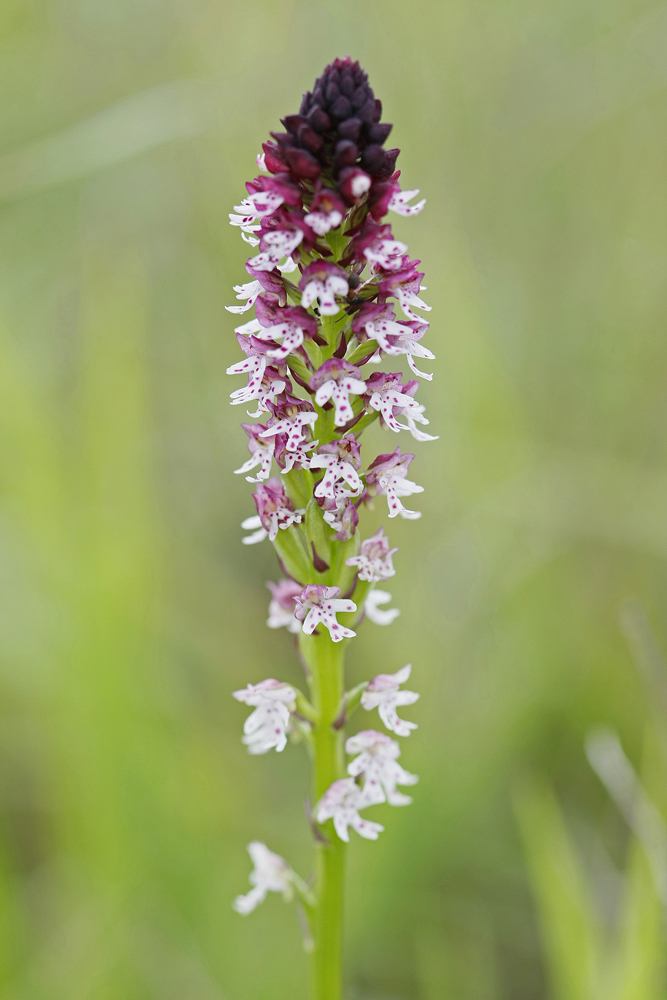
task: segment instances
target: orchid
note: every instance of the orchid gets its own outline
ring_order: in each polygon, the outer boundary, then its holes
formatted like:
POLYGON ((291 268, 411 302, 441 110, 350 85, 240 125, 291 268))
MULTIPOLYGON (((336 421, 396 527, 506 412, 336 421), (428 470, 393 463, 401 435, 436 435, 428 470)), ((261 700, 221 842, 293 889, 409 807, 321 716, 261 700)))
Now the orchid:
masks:
POLYGON ((345 739, 345 729, 355 709, 378 710, 382 722, 394 735, 406 737, 417 724, 399 718, 397 708, 415 703, 419 694, 401 689, 412 668, 378 675, 346 692, 343 656, 366 618, 381 627, 397 620, 389 592, 374 587, 395 576, 393 548, 382 527, 361 540, 360 525, 375 497, 386 496, 389 516, 417 520, 421 513, 406 508, 401 500, 424 490, 407 476, 414 456, 397 449, 381 454, 366 443, 366 433, 407 431, 418 442, 432 441, 423 403, 416 399, 421 380, 433 377, 417 368, 418 359, 435 359, 423 342, 429 327, 422 314, 431 308, 421 299, 423 272, 386 220, 389 211, 409 219, 425 207, 417 189, 402 190, 396 165, 399 149, 384 149, 392 126, 382 120, 382 107, 359 64, 348 58, 335 60, 304 96, 299 111, 282 119, 284 132, 273 132, 256 160, 261 174, 246 182, 246 196, 235 205, 229 221, 254 248, 245 266, 250 280, 234 286, 237 302, 226 311, 244 318, 234 332, 244 357, 229 364, 228 373, 248 380, 230 394, 233 405, 252 405, 255 423, 243 424, 250 455, 236 471, 254 484, 255 513, 243 520, 245 546, 270 540, 283 574, 277 583, 271 582, 267 626, 296 646, 305 674, 304 691, 273 677, 233 693, 235 698, 254 709, 244 723, 243 742, 251 753, 283 752, 289 744, 307 744, 314 766, 313 809, 307 809, 315 837, 317 873, 311 889, 281 857, 256 840, 248 847, 254 864, 251 891, 235 900, 235 909, 247 915, 272 891, 303 903, 314 960, 314 1000, 341 1000, 342 881, 344 851, 352 830, 373 841, 385 827, 362 814, 373 805, 407 805, 410 800, 397 786, 413 785, 418 779, 399 765, 400 744, 387 734, 368 729, 345 739), (343 749, 354 757, 345 768, 343 749), (392 371, 377 370, 387 360, 392 371))
POLYGON ((369 798, 381 797, 381 801, 386 800, 391 805, 398 806, 411 804, 412 798, 396 791, 396 785, 412 785, 418 781, 418 777, 406 771, 396 762, 401 753, 399 743, 379 731, 365 730, 346 740, 345 750, 348 755, 359 754, 348 766, 348 773, 353 777, 363 776, 364 781, 363 792, 369 798))
POLYGON ((408 736, 411 730, 417 728, 416 724, 399 718, 396 711, 397 707, 412 704, 418 700, 420 694, 410 691, 400 690, 400 686, 408 680, 412 666, 408 664, 393 675, 385 674, 376 675, 369 683, 362 695, 361 700, 362 707, 368 711, 378 708, 380 718, 387 728, 401 736, 408 736))
POLYGON ((247 688, 233 692, 233 696, 238 700, 255 707, 255 711, 245 720, 243 741, 251 754, 262 754, 274 747, 279 752, 284 749, 287 741, 286 733, 290 723, 290 710, 294 709, 296 693, 290 686, 273 679, 268 679, 255 685, 248 684, 247 688))

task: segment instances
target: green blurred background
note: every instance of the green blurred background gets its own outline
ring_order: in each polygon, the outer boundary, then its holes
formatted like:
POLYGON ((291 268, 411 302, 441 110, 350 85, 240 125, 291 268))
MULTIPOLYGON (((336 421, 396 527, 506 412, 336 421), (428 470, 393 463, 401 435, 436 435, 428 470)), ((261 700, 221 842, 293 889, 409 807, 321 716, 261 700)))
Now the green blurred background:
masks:
MULTIPOLYGON (((312 852, 301 804, 310 777, 303 747, 250 759, 239 741, 245 710, 229 697, 233 689, 268 676, 300 680, 289 635, 266 630, 267 580, 278 576, 270 546, 241 547, 239 522, 253 512, 249 485, 231 473, 247 455, 225 368, 239 357, 228 305, 248 251, 226 221, 263 141, 333 57, 349 53, 362 62, 393 126, 405 187, 420 187, 428 208, 393 228, 425 265, 436 378, 421 391, 439 442, 415 447, 423 520, 391 525, 391 541, 400 546, 391 592, 403 615, 387 630, 366 623, 349 651, 350 682, 412 662, 419 729, 404 747, 402 763, 422 776, 413 807, 383 813, 386 831, 376 844, 354 840, 350 850, 347 953, 349 1000, 647 1000, 665 996, 659 858, 667 855, 656 815, 653 865, 585 757, 585 736, 595 724, 614 728, 659 809, 667 802, 659 647, 667 648, 667 398, 665 321, 667 254, 667 4, 639 0, 282 0, 4 0, 0 6, 0 1000, 298 1000, 306 995, 308 968, 294 915, 275 895, 247 919, 231 911, 232 898, 247 889, 247 841, 261 838, 306 876, 312 852)), ((376 426, 368 443, 386 451, 387 439, 376 426)))

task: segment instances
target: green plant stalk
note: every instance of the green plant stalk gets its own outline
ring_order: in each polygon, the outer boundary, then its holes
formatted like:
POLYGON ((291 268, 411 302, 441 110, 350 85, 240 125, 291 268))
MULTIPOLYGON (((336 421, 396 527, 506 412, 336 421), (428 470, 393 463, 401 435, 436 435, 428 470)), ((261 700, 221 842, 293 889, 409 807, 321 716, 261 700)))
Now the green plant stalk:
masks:
MULTIPOLYGON (((334 831, 333 823, 330 819, 322 828, 328 843, 316 842, 316 904, 313 912, 312 927, 314 941, 313 962, 313 1000, 342 1000, 342 950, 345 844, 334 831)), ((333 782, 345 776, 342 731, 333 728, 332 723, 336 720, 344 690, 344 657, 346 641, 334 645, 324 629, 323 634, 307 636, 301 632, 299 641, 301 652, 311 671, 311 696, 318 720, 313 730, 314 794, 317 803, 333 782)))

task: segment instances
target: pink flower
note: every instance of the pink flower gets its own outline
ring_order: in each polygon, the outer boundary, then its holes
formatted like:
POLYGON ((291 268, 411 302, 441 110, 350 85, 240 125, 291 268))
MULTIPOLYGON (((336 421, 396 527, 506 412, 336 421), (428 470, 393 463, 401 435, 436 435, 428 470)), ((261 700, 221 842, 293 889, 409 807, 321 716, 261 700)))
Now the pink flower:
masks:
POLYGON ((300 523, 304 511, 294 509, 279 479, 275 476, 265 484, 260 484, 257 491, 253 496, 261 526, 265 533, 263 536, 253 538, 257 542, 268 535, 270 541, 274 541, 277 536, 279 528, 285 530, 295 523, 300 523))
POLYGON ((268 627, 273 629, 285 627, 291 632, 296 634, 302 630, 299 620, 295 616, 295 604, 294 599, 302 590, 301 584, 289 579, 281 579, 278 584, 268 581, 267 586, 273 595, 269 605, 269 616, 267 622, 268 627))
POLYGON ((399 686, 408 680, 411 672, 411 665, 409 664, 392 675, 379 674, 372 679, 363 693, 361 699, 361 704, 364 709, 369 711, 378 708, 380 717, 387 728, 400 736, 408 736, 411 730, 417 728, 417 724, 398 718, 396 707, 412 704, 418 700, 420 694, 409 691, 401 691, 399 686))
POLYGON ((353 612, 357 610, 357 606, 353 601, 339 598, 341 591, 339 587, 328 587, 320 585, 307 585, 295 599, 297 605, 295 614, 298 619, 303 622, 303 633, 312 634, 320 623, 327 628, 333 642, 338 642, 345 638, 355 637, 356 633, 337 622, 336 614, 342 612, 353 612))

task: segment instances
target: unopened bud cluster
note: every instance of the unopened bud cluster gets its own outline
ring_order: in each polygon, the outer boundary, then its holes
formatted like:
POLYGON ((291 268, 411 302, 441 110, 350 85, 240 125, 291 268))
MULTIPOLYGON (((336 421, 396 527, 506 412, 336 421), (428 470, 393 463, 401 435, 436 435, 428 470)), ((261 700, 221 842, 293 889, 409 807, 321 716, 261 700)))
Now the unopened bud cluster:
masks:
MULTIPOLYGON (((248 195, 229 217, 253 249, 245 267, 251 280, 235 287, 238 304, 226 308, 245 319, 234 331, 244 358, 227 369, 230 375, 247 375, 247 385, 232 392, 232 404, 246 406, 255 423, 243 423, 250 457, 237 471, 255 486, 256 513, 243 521, 248 545, 270 538, 286 577, 270 586, 269 627, 327 636, 335 643, 355 637, 354 627, 364 615, 379 624, 389 624, 399 611, 379 608, 392 597, 374 586, 393 577, 395 552, 382 528, 362 541, 359 529, 360 512, 377 497, 385 496, 389 517, 419 518, 403 501, 423 489, 409 478, 413 454, 396 448, 362 457, 361 435, 375 421, 397 436, 405 432, 417 441, 435 440, 421 428, 429 424, 416 397, 420 379, 433 377, 416 366, 435 357, 421 342, 429 326, 422 315, 431 309, 420 297, 423 276, 405 244, 395 239, 385 217, 389 211, 408 217, 422 210, 425 201, 412 203, 419 191, 402 191, 395 165, 399 150, 384 148, 392 126, 381 121, 382 108, 357 62, 337 59, 304 97, 298 114, 288 115, 256 160, 262 174, 246 184, 248 195), (410 372, 396 371, 403 358, 410 372), (390 372, 376 368, 389 361, 390 372), (244 318, 254 306, 254 318, 244 318)), ((361 816, 362 809, 383 802, 400 806, 412 801, 396 788, 418 780, 398 765, 399 743, 382 731, 364 730, 346 739, 349 775, 333 782, 313 810, 318 825, 332 819, 336 835, 347 842, 350 828, 373 840, 384 827, 361 816)), ((270 678, 234 694, 254 710, 245 722, 243 739, 252 754, 284 749, 291 734, 306 734, 318 722, 305 696, 293 686, 270 678)), ((378 711, 385 728, 406 738, 415 725, 398 717, 397 707, 415 702, 419 695, 401 688, 411 674, 409 665, 393 674, 380 674, 348 695, 346 722, 355 706, 378 711)), ((251 877, 254 888, 234 905, 246 914, 271 890, 290 896, 309 891, 285 862, 257 841, 248 847, 256 867, 251 877)))

